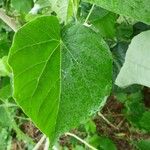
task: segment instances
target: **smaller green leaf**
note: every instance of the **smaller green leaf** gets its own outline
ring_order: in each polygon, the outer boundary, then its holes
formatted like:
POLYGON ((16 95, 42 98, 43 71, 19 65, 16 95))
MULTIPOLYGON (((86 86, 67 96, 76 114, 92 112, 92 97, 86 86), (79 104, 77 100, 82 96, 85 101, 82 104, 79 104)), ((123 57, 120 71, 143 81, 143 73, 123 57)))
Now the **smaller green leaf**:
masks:
POLYGON ((96 130, 96 126, 94 122, 90 119, 86 124, 85 122, 85 128, 86 132, 91 134, 95 134, 96 130))
POLYGON ((52 11, 56 12, 56 13, 58 17, 61 22, 65 22, 65 23, 71 20, 72 17, 77 15, 77 12, 79 4, 79 0, 50 0, 51 7, 52 11))
POLYGON ((125 87, 134 84, 139 84, 150 87, 150 66, 149 68, 150 60, 149 58, 150 54, 150 41, 149 43, 150 37, 150 31, 145 31, 138 35, 133 38, 131 44, 130 44, 126 54, 125 62, 116 80, 116 85, 120 86, 121 87, 125 87))
POLYGON ((91 23, 97 28, 102 35, 103 37, 112 38, 115 36, 116 32, 115 25, 117 17, 117 15, 101 8, 99 7, 95 7, 91 15, 90 16, 89 20, 90 22, 91 23))
POLYGON ((1 87, 0 88, 0 100, 4 101, 10 98, 12 95, 11 87, 10 80, 8 77, 5 77, 1 79, 0 82, 1 87))
POLYGON ((142 95, 139 93, 133 93, 135 94, 127 95, 127 98, 125 103, 124 114, 127 119, 132 125, 136 127, 141 128, 141 127, 139 123, 142 117, 144 112, 145 112, 145 107, 143 102, 142 101, 142 95))
POLYGON ((112 50, 114 64, 113 65, 113 80, 115 80, 117 76, 117 75, 119 72, 125 60, 125 54, 127 50, 128 46, 128 44, 124 42, 121 42, 117 43, 117 44, 112 50))
POLYGON ((9 76, 11 71, 10 70, 9 66, 7 62, 7 58, 8 60, 7 56, 5 56, 1 59, 0 60, 0 76, 9 76))
POLYGON ((96 136, 91 137, 89 141, 91 145, 92 145, 99 149, 100 150, 117 150, 117 149, 115 145, 112 140, 108 138, 103 136, 99 136, 95 135, 96 136))
POLYGON ((74 149, 75 150, 85 150, 85 148, 81 146, 77 145, 74 149))
POLYGON ((122 22, 122 23, 117 25, 117 39, 120 41, 127 41, 128 40, 129 41, 130 40, 133 33, 133 26, 124 22, 122 22))
POLYGON ((11 0, 12 5, 16 10, 20 12, 27 13, 30 11, 33 6, 33 0, 11 0))
POLYGON ((4 4, 3 3, 3 0, 0 0, 0 5, 4 4))
POLYGON ((2 58, 2 57, 7 55, 8 54, 9 46, 10 46, 8 40, 6 39, 2 39, 4 40, 0 40, 0 58, 2 58))
POLYGON ((9 133, 6 128, 2 128, 1 130, 0 128, 0 149, 2 150, 6 150, 8 145, 8 137, 9 133))
POLYGON ((11 123, 10 118, 9 118, 7 113, 4 107, 3 106, 2 108, 0 104, 0 126, 5 127, 10 127, 11 125, 11 123))
POLYGON ((139 149, 140 150, 149 150, 150 148, 150 140, 148 139, 146 140, 142 140, 137 142, 137 144, 136 144, 139 149))
POLYGON ((146 111, 146 113, 145 111, 140 121, 140 123, 141 127, 148 131, 150 131, 150 111, 146 111))
POLYGON ((52 0, 39 0, 34 3, 37 5, 41 8, 43 8, 51 6, 51 5, 50 1, 52 0))

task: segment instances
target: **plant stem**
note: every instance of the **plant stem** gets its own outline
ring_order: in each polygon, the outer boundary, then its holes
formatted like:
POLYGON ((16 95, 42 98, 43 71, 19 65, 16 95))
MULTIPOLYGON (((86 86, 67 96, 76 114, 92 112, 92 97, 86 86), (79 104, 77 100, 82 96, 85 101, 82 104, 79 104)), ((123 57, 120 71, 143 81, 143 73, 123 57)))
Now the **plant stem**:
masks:
POLYGON ((21 117, 17 116, 13 116, 18 119, 31 121, 31 119, 29 118, 21 117))
POLYGON ((98 115, 105 121, 106 121, 107 124, 117 130, 119 129, 115 126, 106 118, 99 112, 98 111, 98 115))
POLYGON ((19 107, 15 104, 11 103, 4 103, 6 104, 1 104, 0 107, 19 107))
POLYGON ((45 141, 46 137, 45 135, 43 136, 42 137, 39 141, 35 146, 33 149, 34 150, 38 150, 42 143, 45 141))
POLYGON ((93 4, 85 20, 84 24, 87 24, 89 18, 94 8, 95 4, 93 4))
POLYGON ((11 18, 10 17, 6 15, 5 11, 2 9, 0 9, 0 19, 4 21, 2 22, 5 22, 11 29, 12 27, 12 29, 15 33, 18 29, 16 22, 11 18))
POLYGON ((49 148, 50 143, 48 138, 47 137, 45 145, 44 150, 48 150, 49 148))
POLYGON ((92 150, 98 150, 92 146, 82 139, 74 134, 68 132, 64 134, 67 136, 69 136, 73 137, 88 147, 92 150))

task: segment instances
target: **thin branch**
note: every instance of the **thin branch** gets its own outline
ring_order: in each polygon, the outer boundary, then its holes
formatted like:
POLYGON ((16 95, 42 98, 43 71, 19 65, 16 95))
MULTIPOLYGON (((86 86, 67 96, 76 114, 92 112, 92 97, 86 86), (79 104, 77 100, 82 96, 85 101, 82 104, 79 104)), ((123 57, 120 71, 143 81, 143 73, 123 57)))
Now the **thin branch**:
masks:
POLYGON ((44 150, 49 150, 49 147, 50 143, 48 138, 47 137, 45 145, 44 150))
POLYGON ((118 129, 121 127, 125 120, 125 117, 117 126, 118 129))
POLYGON ((14 21, 15 20, 6 15, 5 11, 2 9, 0 9, 0 19, 4 21, 2 22, 4 22, 11 28, 13 29, 11 30, 14 30, 15 33, 18 29, 16 22, 14 21))
POLYGON ((45 135, 44 135, 35 146, 33 149, 34 150, 38 150, 42 143, 45 141, 46 137, 45 135))
POLYGON ((106 121, 107 124, 117 130, 119 130, 118 127, 115 126, 106 118, 99 112, 98 111, 98 115, 105 121, 106 121))
POLYGON ((11 103, 4 103, 6 104, 1 104, 0 107, 19 107, 15 104, 11 103))
POLYGON ((73 137, 85 145, 92 150, 98 150, 92 146, 85 141, 83 140, 79 137, 74 134, 68 132, 64 134, 67 136, 69 136, 73 137))
POLYGON ((87 24, 89 18, 94 8, 95 4, 93 4, 85 20, 84 24, 87 24))

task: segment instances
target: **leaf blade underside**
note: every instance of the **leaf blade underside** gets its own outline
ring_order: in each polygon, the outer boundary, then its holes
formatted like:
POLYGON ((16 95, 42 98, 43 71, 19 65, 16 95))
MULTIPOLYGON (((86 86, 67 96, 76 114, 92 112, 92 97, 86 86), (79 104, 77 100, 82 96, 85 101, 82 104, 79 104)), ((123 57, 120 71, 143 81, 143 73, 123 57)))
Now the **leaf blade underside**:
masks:
POLYGON ((150 87, 150 78, 149 73, 150 75, 150 69, 149 67, 150 61, 149 57, 150 53, 150 45, 149 41, 150 37, 150 31, 145 31, 134 37, 131 42, 127 51, 125 59, 125 62, 118 75, 116 80, 116 84, 121 87, 125 87, 134 84, 139 84, 144 85, 148 87, 150 87), (135 56, 136 54, 136 58, 135 56))

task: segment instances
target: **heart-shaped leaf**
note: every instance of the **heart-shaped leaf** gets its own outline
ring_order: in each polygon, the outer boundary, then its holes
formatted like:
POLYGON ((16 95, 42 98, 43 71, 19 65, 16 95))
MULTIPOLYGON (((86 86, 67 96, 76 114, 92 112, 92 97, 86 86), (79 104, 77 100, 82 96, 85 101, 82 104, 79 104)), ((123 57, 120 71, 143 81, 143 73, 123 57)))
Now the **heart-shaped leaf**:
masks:
POLYGON ((9 56, 9 63, 12 68, 14 79, 14 97, 24 111, 40 129, 43 132, 52 140, 56 138, 59 134, 69 130, 69 129, 78 125, 82 120, 87 118, 90 112, 97 110, 105 96, 109 95, 111 87, 112 67, 112 59, 108 47, 99 34, 96 33, 90 29, 78 23, 78 24, 66 27, 62 32, 62 37, 60 37, 60 26, 56 17, 49 16, 45 16, 36 19, 22 27, 15 35, 12 47, 11 48, 9 56))

